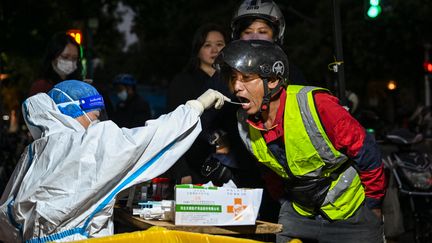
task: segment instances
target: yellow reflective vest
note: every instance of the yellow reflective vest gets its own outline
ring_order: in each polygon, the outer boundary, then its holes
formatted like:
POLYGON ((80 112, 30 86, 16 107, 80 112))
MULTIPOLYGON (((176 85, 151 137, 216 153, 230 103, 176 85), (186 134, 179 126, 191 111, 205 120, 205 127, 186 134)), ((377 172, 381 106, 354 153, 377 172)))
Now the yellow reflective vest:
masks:
MULTIPOLYGON (((284 179, 292 180, 289 175, 297 177, 293 179, 309 179, 329 177, 341 166, 348 162, 347 156, 336 150, 327 136, 321 123, 314 103, 313 92, 318 90, 327 91, 321 88, 307 86, 289 85, 286 91, 287 95, 284 113, 284 136, 286 159, 286 166, 290 171, 290 173, 279 163, 268 147, 260 131, 249 124, 239 116, 239 133, 250 152, 254 154, 258 161, 267 166, 284 179)), ((326 215, 329 219, 336 220, 346 219, 350 217, 362 203, 365 197, 364 189, 361 183, 360 178, 356 170, 351 166, 345 166, 348 167, 331 181, 330 187, 320 208, 320 212, 326 215)), ((310 216, 314 215, 314 209, 305 207, 297 202, 293 202, 293 206, 298 213, 305 216, 310 216)))

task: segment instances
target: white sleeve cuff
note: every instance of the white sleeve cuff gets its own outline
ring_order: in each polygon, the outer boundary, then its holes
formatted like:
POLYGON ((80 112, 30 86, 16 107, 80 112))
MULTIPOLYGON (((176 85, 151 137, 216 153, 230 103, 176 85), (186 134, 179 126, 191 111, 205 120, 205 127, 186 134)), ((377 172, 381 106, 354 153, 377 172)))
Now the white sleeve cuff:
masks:
POLYGON ((197 100, 191 100, 187 101, 185 105, 188 106, 189 106, 196 110, 200 113, 200 115, 204 112, 204 108, 202 104, 197 100))

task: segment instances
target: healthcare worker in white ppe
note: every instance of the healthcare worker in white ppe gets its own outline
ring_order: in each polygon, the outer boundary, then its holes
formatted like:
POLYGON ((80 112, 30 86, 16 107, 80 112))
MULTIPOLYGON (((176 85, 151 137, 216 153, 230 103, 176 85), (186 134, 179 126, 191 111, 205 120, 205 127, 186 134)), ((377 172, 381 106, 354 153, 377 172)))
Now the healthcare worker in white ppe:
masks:
POLYGON ((57 84, 48 94, 40 93, 29 98, 23 104, 23 114, 27 125, 35 141, 27 146, 0 200, 0 241, 9 242, 38 242, 75 240, 112 235, 113 231, 112 215, 116 195, 121 191, 131 186, 151 179, 166 171, 190 146, 201 130, 200 116, 206 108, 221 108, 226 97, 214 90, 208 90, 195 100, 190 100, 173 111, 154 120, 148 120, 144 126, 130 129, 120 128, 111 121, 99 121, 99 116, 103 113, 104 105, 102 97, 94 87, 87 83, 75 80, 68 80, 57 84))

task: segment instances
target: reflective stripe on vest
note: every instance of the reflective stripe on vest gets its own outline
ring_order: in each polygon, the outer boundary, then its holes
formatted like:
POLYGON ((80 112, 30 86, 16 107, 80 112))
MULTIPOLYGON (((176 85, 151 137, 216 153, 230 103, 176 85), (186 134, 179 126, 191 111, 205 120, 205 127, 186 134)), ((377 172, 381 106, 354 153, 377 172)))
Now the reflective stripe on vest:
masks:
MULTIPOLYGON (((287 91, 287 95, 284 116, 284 133, 287 164, 293 175, 300 178, 323 177, 327 177, 347 160, 346 156, 335 149, 325 132, 320 121, 314 104, 313 95, 313 91, 326 89, 305 86, 289 85, 287 91)), ((357 173, 354 168, 350 167, 337 178, 333 181, 321 209, 328 217, 335 220, 347 218, 353 214, 363 200, 364 196, 364 191, 357 173)), ((283 167, 269 150, 260 131, 248 125, 245 121, 239 120, 243 124, 239 124, 239 132, 248 149, 256 156, 258 160, 270 168, 283 178, 289 178, 283 167)), ((305 209, 294 203, 294 208, 301 214, 307 216, 312 215, 312 210, 305 209)))
POLYGON ((298 146, 287 146, 286 150, 289 160, 294 161, 298 165, 299 161, 303 162, 301 165, 292 169, 293 175, 302 175, 314 177, 322 176, 329 176, 329 172, 333 171, 337 167, 347 160, 346 156, 335 149, 324 130, 317 114, 313 97, 313 91, 319 90, 328 91, 324 89, 307 86, 292 85, 288 87, 285 107, 284 118, 285 124, 295 124, 284 126, 285 144, 293 144, 298 146), (299 143, 298 133, 302 136, 299 143), (316 162, 311 166, 311 161, 316 162), (301 121, 299 118, 299 113, 301 116, 301 121))

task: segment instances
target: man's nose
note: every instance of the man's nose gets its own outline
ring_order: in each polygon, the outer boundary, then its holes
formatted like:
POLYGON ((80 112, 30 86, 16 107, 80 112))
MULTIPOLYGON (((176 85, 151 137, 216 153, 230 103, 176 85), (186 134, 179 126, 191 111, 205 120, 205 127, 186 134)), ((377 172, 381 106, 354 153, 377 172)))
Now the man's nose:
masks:
POLYGON ((237 79, 233 81, 233 89, 235 93, 236 93, 242 90, 243 84, 240 79, 237 79))

